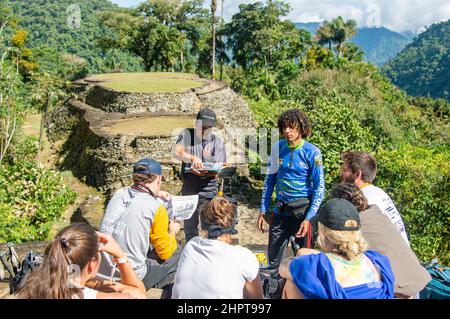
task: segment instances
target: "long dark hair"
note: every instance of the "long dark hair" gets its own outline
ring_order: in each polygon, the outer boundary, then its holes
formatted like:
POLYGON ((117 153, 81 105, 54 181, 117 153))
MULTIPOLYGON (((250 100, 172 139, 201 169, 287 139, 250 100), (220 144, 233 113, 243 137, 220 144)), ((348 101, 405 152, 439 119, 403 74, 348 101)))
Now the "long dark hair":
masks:
POLYGON ((284 129, 287 127, 297 128, 299 131, 302 138, 307 138, 311 135, 312 131, 311 124, 309 119, 304 112, 298 109, 291 109, 282 113, 278 119, 278 127, 281 135, 285 134, 284 133, 284 129))
POLYGON ((70 279, 69 266, 78 266, 81 272, 90 260, 97 258, 99 245, 98 241, 98 237, 94 229, 87 224, 77 223, 66 227, 57 234, 55 238, 46 248, 42 264, 28 275, 18 293, 18 298, 31 299, 69 299, 82 297, 82 289, 75 287, 71 284, 70 279))
POLYGON ((349 201, 357 208, 359 212, 366 210, 369 206, 366 198, 360 189, 353 183, 342 183, 340 184, 336 184, 332 189, 330 194, 330 198, 340 198, 345 199, 349 201))

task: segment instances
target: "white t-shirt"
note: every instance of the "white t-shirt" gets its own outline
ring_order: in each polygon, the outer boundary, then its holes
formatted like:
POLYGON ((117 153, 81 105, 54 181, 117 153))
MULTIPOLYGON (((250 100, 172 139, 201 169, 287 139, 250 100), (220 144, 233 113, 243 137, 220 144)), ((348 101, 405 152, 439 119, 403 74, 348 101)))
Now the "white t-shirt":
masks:
POLYGON ((249 249, 239 246, 233 246, 218 240, 207 239, 199 237, 195 237, 188 242, 184 248, 178 266, 172 293, 172 299, 243 299, 243 289, 246 281, 251 281, 255 279, 259 272, 259 263, 256 257, 249 249))
MULTIPOLYGON (((97 299, 97 297, 98 291, 87 287, 82 288, 81 286, 79 287, 83 289, 82 292, 82 299, 97 299)), ((74 299, 79 299, 79 296, 77 295, 75 295, 71 298, 74 299)))
POLYGON ((376 205, 380 208, 381 212, 387 216, 394 225, 408 245, 409 247, 409 241, 407 236, 406 229, 404 223, 400 214, 396 208, 394 203, 390 196, 387 194, 380 188, 371 184, 361 188, 361 190, 367 199, 369 205, 376 205))

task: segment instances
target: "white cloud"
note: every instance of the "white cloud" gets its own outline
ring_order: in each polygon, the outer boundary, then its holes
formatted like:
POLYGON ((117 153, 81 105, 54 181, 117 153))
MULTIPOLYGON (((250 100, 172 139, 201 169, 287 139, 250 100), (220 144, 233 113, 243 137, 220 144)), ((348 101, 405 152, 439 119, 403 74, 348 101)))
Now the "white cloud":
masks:
MULTIPOLYGON (((449 0, 284 0, 291 5, 292 10, 288 17, 292 22, 315 22, 332 19, 340 15, 347 19, 352 18, 356 20, 359 26, 383 26, 398 32, 410 30, 416 31, 433 23, 450 19, 450 5, 449 0)), ((258 0, 224 0, 224 15, 225 19, 229 20, 233 14, 239 11, 239 4, 256 2, 258 0)), ((113 2, 123 6, 135 6, 144 0, 112 0, 113 2)), ((218 0, 218 9, 217 14, 220 15, 220 6, 221 0, 218 0)), ((209 6, 210 0, 205 0, 205 6, 209 6)))
MULTIPOLYGON (((416 31, 423 27, 439 21, 444 21, 450 19, 450 4, 448 0, 342 0, 285 0, 291 5, 292 10, 288 18, 294 22, 314 22, 332 19, 340 15, 347 19, 351 18, 356 20, 359 26, 383 26, 395 31, 401 32, 409 30, 416 31)), ((224 0, 224 6, 225 18, 230 19, 232 15, 239 11, 238 7, 240 3, 251 3, 256 1, 242 0, 224 0)))

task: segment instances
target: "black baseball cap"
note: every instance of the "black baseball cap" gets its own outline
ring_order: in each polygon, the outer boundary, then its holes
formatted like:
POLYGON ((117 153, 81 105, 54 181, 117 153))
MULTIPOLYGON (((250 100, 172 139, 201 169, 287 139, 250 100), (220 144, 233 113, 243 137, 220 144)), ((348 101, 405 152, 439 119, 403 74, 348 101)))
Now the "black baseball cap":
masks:
POLYGON ((216 126, 217 122, 217 118, 215 113, 213 110, 209 109, 202 109, 198 112, 197 116, 197 120, 198 120, 202 121, 202 125, 205 126, 216 126))
POLYGON ((340 198, 333 198, 324 203, 321 207, 318 213, 318 221, 325 226, 333 230, 344 231, 355 231, 360 230, 361 226, 359 214, 357 208, 350 202, 344 199, 340 198), (356 227, 346 227, 345 224, 347 220, 354 220, 358 223, 356 227))
MULTIPOLYGON (((139 174, 153 174, 163 176, 162 167, 160 163, 157 161, 151 158, 143 158, 134 164, 133 172, 139 174)), ((164 176, 163 178, 165 181, 164 176)))

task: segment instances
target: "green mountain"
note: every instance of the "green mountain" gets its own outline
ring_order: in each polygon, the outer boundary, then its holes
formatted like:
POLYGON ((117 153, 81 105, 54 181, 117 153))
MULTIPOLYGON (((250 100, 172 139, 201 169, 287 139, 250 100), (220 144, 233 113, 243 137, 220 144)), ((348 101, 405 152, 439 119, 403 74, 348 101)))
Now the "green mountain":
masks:
POLYGON ((98 44, 98 39, 107 34, 107 30, 99 24, 97 13, 101 11, 109 10, 119 7, 107 0, 6 0, 2 0, 2 5, 11 9, 13 13, 20 21, 20 28, 26 29, 29 33, 27 45, 35 51, 45 56, 41 61, 48 64, 47 67, 51 67, 51 55, 67 53, 86 59, 86 72, 90 73, 115 70, 115 68, 132 71, 132 69, 140 70, 140 60, 130 54, 117 50, 103 51, 98 44))
MULTIPOLYGON (((361 47, 365 54, 364 58, 365 61, 373 63, 378 66, 381 66, 392 58, 413 40, 414 34, 410 32, 402 34, 395 32, 383 27, 380 28, 358 28, 357 34, 352 38, 350 42, 354 43, 361 47)), ((306 29, 313 34, 315 34, 321 23, 295 23, 298 28, 306 29)))
POLYGON ((404 89, 408 94, 416 96, 430 96, 436 98, 445 98, 450 101, 450 20, 435 24, 428 28, 425 32, 421 34, 410 44, 383 68, 384 73, 398 86, 404 89))
POLYGON ((406 46, 411 40, 399 33, 390 30, 386 28, 361 28, 350 41, 360 46, 365 53, 365 59, 379 66, 381 66, 392 58, 406 46))

